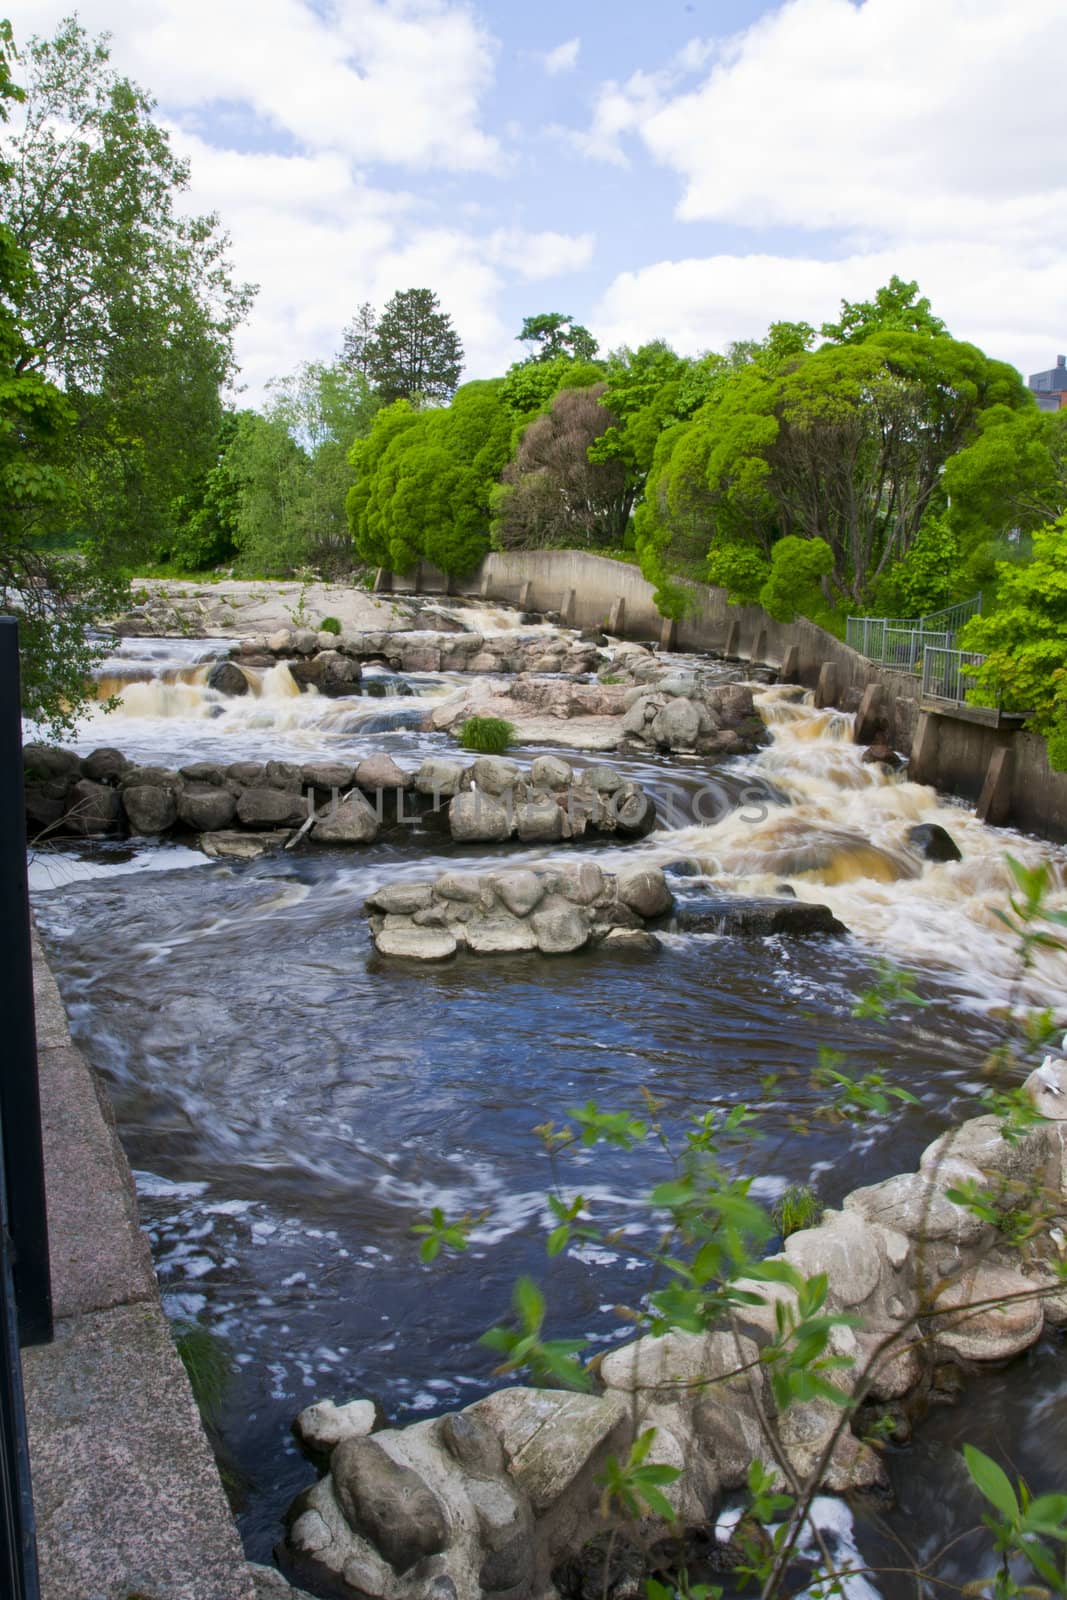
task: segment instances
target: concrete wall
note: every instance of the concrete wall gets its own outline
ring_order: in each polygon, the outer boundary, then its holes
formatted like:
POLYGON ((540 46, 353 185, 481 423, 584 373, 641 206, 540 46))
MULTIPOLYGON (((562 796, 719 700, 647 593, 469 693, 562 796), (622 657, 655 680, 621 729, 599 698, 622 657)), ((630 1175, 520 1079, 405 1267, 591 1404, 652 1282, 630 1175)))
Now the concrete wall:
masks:
MULTIPOLYGON (((853 710, 867 687, 880 685, 891 744, 910 755, 921 734, 921 759, 913 770, 919 780, 978 803, 995 773, 997 786, 988 820, 1011 823, 1054 840, 1067 840, 1067 774, 1050 771, 1044 740, 1036 736, 940 714, 928 716, 921 712, 919 676, 879 666, 806 619, 780 624, 758 606, 729 606, 724 589, 688 582, 690 604, 684 617, 670 630, 654 604, 654 590, 635 566, 577 550, 491 553, 473 576, 452 583, 450 591, 511 602, 539 611, 561 611, 574 627, 604 627, 614 613, 618 635, 684 650, 717 652, 780 667, 789 659, 791 680, 816 689, 827 663, 834 669, 830 700, 853 710)), ((449 593, 447 579, 422 566, 423 592, 449 593)))

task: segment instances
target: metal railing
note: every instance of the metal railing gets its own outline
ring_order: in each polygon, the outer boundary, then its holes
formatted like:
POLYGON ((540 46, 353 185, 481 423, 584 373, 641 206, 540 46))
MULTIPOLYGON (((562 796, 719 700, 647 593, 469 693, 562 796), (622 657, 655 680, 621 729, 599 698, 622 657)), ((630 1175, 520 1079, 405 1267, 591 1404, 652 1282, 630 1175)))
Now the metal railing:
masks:
POLYGON ((927 646, 923 652, 921 693, 923 700, 933 700, 952 705, 963 705, 967 703, 967 691, 974 688, 975 672, 987 658, 982 654, 954 649, 927 646))
POLYGON ((945 649, 953 647, 956 634, 966 621, 981 611, 982 597, 980 593, 971 599, 940 611, 912 618, 870 617, 849 617, 846 622, 846 643, 870 660, 906 670, 917 670, 921 665, 925 648, 945 649))
POLYGON ((4 616, 0 620, 0 969, 3 998, 5 1062, 0 1078, 0 1593, 16 1600, 37 1600, 40 1594, 19 1346, 48 1342, 53 1333, 38 1080, 28 897, 17 622, 4 616))

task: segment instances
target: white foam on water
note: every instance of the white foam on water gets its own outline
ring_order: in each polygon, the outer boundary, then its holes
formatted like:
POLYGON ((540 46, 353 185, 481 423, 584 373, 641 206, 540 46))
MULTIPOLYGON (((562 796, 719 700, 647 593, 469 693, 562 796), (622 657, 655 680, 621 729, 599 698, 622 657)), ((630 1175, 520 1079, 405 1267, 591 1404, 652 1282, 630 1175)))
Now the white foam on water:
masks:
POLYGON ((28 880, 30 891, 35 893, 63 887, 74 883, 135 873, 176 870, 188 867, 209 865, 209 859, 201 852, 176 843, 137 848, 136 854, 129 860, 108 859, 106 852, 97 857, 83 857, 66 848, 53 850, 32 849, 28 856, 28 880))

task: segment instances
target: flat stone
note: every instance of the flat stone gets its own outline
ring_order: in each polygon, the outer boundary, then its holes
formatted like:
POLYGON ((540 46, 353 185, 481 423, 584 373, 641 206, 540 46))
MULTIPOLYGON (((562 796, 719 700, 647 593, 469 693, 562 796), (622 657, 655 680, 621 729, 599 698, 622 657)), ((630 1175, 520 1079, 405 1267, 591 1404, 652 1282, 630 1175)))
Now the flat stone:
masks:
POLYGON ((495 916, 473 917, 465 926, 466 941, 469 948, 478 953, 505 953, 525 951, 537 948, 538 941, 533 928, 524 920, 502 914, 495 916))
POLYGON ((365 909, 390 914, 411 915, 430 906, 433 898, 432 886, 426 883, 401 883, 386 886, 374 892, 365 903, 365 909))
POLYGON ((454 934, 446 929, 413 926, 407 929, 397 928, 384 929, 374 937, 376 946, 380 954, 424 961, 441 961, 456 953, 458 945, 454 934))
POLYGON ((42 1594, 50 1600, 98 1597, 114 1600, 137 1594, 168 1600, 253 1600, 252 1582, 189 1386, 158 1304, 144 1302, 59 1320, 53 1343, 22 1351, 42 1594))
POLYGON ((1033 1285, 1019 1273, 1006 1267, 983 1263, 965 1273, 940 1294, 934 1308, 941 1314, 934 1323, 939 1347, 950 1353, 968 1360, 989 1361, 1007 1359, 1032 1345, 1040 1336, 1044 1318, 1041 1300, 1033 1294, 1033 1285), (1002 1296, 1007 1303, 987 1305, 968 1314, 966 1307, 976 1303, 993 1301, 1002 1296), (1021 1295, 1030 1295, 1025 1299, 1011 1299, 1021 1295))
POLYGON ((248 833, 237 830, 223 830, 201 834, 198 845, 208 857, 241 860, 251 860, 258 859, 282 847, 289 836, 288 832, 268 831, 248 833))
POLYGON ((628 1424, 629 1406, 621 1395, 610 1393, 600 1397, 557 1391, 515 1388, 497 1392, 467 1409, 488 1421, 499 1435, 509 1460, 509 1472, 519 1489, 528 1496, 536 1515, 544 1515, 570 1490, 580 1475, 607 1455, 628 1424))

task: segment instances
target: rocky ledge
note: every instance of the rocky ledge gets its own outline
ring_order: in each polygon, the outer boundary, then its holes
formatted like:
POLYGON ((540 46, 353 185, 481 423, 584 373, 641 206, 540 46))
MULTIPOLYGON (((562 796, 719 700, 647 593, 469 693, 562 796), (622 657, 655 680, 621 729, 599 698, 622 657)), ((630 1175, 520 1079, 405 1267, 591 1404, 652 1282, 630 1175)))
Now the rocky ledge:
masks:
MULTIPOLYGON (((517 1387, 501 1390, 460 1411, 398 1429, 379 1429, 373 1406, 320 1406, 301 1414, 297 1430, 329 1470, 293 1503, 280 1559, 290 1572, 334 1595, 376 1600, 534 1600, 557 1593, 562 1572, 613 1525, 604 1516, 599 1478, 610 1454, 622 1460, 637 1434, 656 1429, 649 1459, 681 1470, 664 1492, 678 1519, 674 1526, 653 1517, 616 1527, 618 1548, 634 1537, 645 1548, 671 1533, 713 1529, 726 1492, 743 1488, 753 1459, 770 1465, 779 1451, 791 1471, 805 1479, 816 1469, 838 1426, 841 1409, 819 1397, 777 1413, 760 1352, 797 1307, 795 1293, 784 1284, 750 1281, 738 1285, 755 1302, 738 1307, 734 1323, 703 1333, 641 1338, 601 1358, 592 1394, 517 1387)), ((1026 1088, 1042 1121, 1009 1139, 991 1115, 973 1119, 933 1142, 917 1170, 856 1191, 816 1226, 792 1234, 779 1257, 806 1278, 827 1274, 827 1311, 856 1319, 833 1330, 830 1352, 851 1361, 832 1376, 850 1394, 863 1384, 863 1400, 905 1429, 909 1396, 922 1397, 945 1366, 1003 1362, 1036 1342, 1045 1326, 1067 1326, 1067 1293, 1058 1272, 1057 1226, 1014 1246, 990 1222, 949 1200, 948 1191, 969 1180, 1009 1205, 1037 1192, 1061 1225, 1067 1209, 1067 1064, 1032 1073, 1026 1088)), ((840 1492, 885 1484, 884 1467, 871 1446, 846 1427, 830 1448, 822 1486, 840 1492)), ((853 1420, 860 1433, 873 1413, 856 1410, 853 1420)))
POLYGON ((444 960, 462 947, 478 955, 538 951, 543 954, 570 954, 592 943, 656 948, 656 941, 644 928, 670 911, 673 901, 661 869, 635 865, 616 874, 604 873, 594 862, 584 861, 575 866, 553 871, 515 870, 484 875, 448 871, 431 882, 394 884, 378 891, 364 903, 376 948, 381 954, 425 961, 444 960))
POLYGON ((230 654, 235 663, 259 668, 286 661, 298 682, 319 686, 325 663, 331 672, 339 670, 338 663, 348 661, 358 674, 362 664, 376 662, 398 671, 413 673, 451 671, 504 675, 526 672, 583 674, 596 670, 606 658, 603 650, 568 631, 540 632, 511 632, 497 636, 464 631, 443 631, 438 620, 437 626, 403 630, 344 630, 338 635, 305 628, 282 628, 270 634, 247 637, 230 654))

